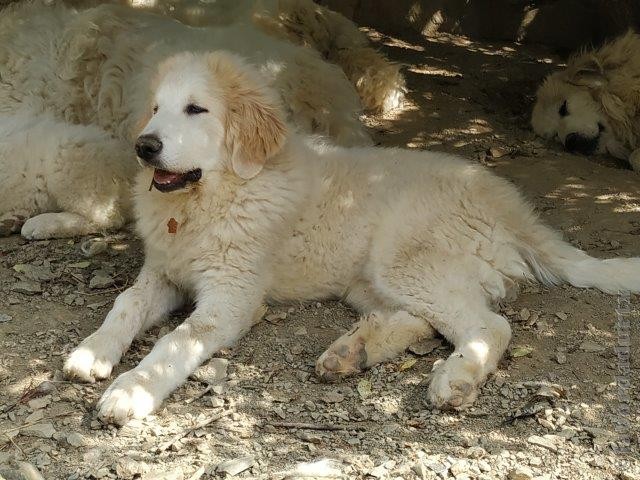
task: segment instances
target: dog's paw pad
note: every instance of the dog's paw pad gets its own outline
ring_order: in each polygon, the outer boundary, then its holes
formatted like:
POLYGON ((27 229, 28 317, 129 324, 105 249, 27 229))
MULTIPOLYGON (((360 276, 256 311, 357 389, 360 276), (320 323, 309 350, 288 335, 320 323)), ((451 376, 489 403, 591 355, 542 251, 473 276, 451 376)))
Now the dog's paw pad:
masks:
POLYGON ((473 404, 477 397, 478 393, 477 387, 469 381, 457 379, 450 379, 448 375, 444 374, 439 375, 435 374, 429 387, 429 400, 435 407, 444 410, 464 410, 473 404))
POLYGON ((323 381, 334 381, 341 377, 362 371, 366 367, 367 359, 367 355, 363 341, 355 341, 349 344, 343 343, 332 346, 322 354, 316 363, 316 373, 323 381))
POLYGON ((145 383, 139 380, 138 376, 131 372, 127 372, 116 379, 110 387, 105 392, 98 403, 97 408, 99 417, 103 422, 123 425, 133 418, 144 418, 155 410, 157 402, 153 394, 145 383))

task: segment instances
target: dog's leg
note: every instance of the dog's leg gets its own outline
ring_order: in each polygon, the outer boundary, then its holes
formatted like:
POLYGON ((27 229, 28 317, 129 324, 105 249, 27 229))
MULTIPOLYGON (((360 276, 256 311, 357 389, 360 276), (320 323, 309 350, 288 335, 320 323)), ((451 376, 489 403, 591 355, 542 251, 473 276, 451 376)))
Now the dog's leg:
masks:
POLYGON ((377 257, 376 268, 369 269, 376 274, 371 283, 376 286, 376 293, 386 299, 387 304, 406 311, 418 319, 429 324, 455 346, 455 351, 447 360, 438 364, 434 370, 428 394, 432 403, 438 407, 459 409, 469 406, 477 396, 477 388, 496 367, 510 340, 511 332, 508 322, 490 309, 491 301, 506 296, 505 277, 486 262, 472 254, 431 248, 427 249, 408 250, 412 255, 398 255, 395 249, 387 252, 388 257, 377 257))
POLYGON ((34 240, 53 238, 64 238, 84 235, 96 232, 96 225, 83 216, 76 213, 68 212, 52 212, 50 213, 43 213, 32 217, 25 221, 20 231, 22 236, 27 239, 34 240))
MULTIPOLYGON (((438 361, 434 366, 428 394, 432 404, 440 408, 462 409, 471 405, 477 397, 479 385, 485 380, 488 374, 494 371, 507 346, 511 336, 511 328, 505 318, 493 312, 486 306, 477 305, 473 306, 467 304, 464 309, 451 315, 436 316, 432 321, 435 328, 445 331, 445 335, 455 346, 455 350, 448 359, 438 361)), ((463 298, 451 296, 446 302, 458 302, 465 306, 463 298)))
POLYGON ((629 157, 629 162, 634 171, 640 171, 640 149, 635 149, 637 150, 633 151, 629 157))
POLYGON ((122 355, 129 347, 135 336, 159 321, 170 312, 182 305, 183 297, 176 288, 167 281, 165 277, 148 268, 143 267, 134 285, 119 295, 101 327, 86 339, 71 353, 64 366, 66 376, 90 382, 108 377, 111 373, 112 369, 119 361, 122 355))
MULTIPOLYGON (((238 290, 233 296, 223 291, 205 294, 198 297, 196 309, 188 319, 172 332, 161 338, 150 353, 144 358, 136 368, 119 376, 103 395, 98 404, 99 415, 102 420, 122 425, 132 418, 141 418, 154 411, 169 394, 185 381, 190 374, 205 360, 218 350, 233 344, 255 324, 255 311, 262 307, 261 297, 250 298, 251 287, 247 286, 238 290)), ((212 283, 227 285, 235 282, 227 280, 212 283)))
POLYGON ((394 358, 412 344, 421 339, 432 337, 436 333, 428 322, 403 311, 392 313, 373 312, 361 319, 350 331, 339 338, 321 355, 316 363, 316 372, 321 379, 328 381, 333 381, 342 376, 359 372, 366 368, 378 363, 394 358))

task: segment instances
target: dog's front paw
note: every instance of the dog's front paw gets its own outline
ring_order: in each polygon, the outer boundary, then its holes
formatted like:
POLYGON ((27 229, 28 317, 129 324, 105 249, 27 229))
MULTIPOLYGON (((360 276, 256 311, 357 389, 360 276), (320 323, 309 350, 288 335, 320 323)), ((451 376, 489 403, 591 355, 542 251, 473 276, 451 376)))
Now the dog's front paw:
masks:
POLYGON ((440 409, 445 410, 464 410, 473 404, 477 397, 478 393, 478 389, 472 375, 454 358, 451 358, 444 362, 441 361, 435 365, 428 391, 428 396, 431 404, 440 409))
POLYGON ((96 380, 105 379, 109 377, 113 368, 118 362, 120 358, 120 353, 113 348, 113 339, 105 338, 105 336, 96 332, 84 340, 70 355, 64 364, 63 371, 67 377, 86 382, 95 382, 96 380))
POLYGON ((147 381, 143 375, 134 370, 120 375, 104 393, 97 405, 99 418, 106 423, 114 423, 121 426, 125 424, 133 418, 142 418, 150 414, 158 407, 162 400, 155 395, 151 388, 151 384, 147 381))
POLYGON ((344 376, 360 372, 366 368, 367 358, 364 342, 356 337, 350 337, 346 336, 340 338, 325 351, 319 358, 316 363, 316 373, 318 377, 325 381, 334 381, 344 376))

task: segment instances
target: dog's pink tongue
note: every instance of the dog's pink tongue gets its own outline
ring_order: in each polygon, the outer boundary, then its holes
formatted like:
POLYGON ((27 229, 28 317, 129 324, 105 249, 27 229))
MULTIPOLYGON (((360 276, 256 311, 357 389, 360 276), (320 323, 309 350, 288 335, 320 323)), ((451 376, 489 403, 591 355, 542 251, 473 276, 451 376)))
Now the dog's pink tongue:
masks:
POLYGON ((175 182, 179 180, 181 176, 181 174, 169 172, 164 170, 159 169, 155 169, 154 174, 154 181, 159 184, 170 184, 175 182))

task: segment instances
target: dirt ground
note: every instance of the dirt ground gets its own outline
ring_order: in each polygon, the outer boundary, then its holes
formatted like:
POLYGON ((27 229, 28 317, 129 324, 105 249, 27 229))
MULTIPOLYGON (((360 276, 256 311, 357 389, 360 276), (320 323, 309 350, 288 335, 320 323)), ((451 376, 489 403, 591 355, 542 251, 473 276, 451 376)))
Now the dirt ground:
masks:
MULTIPOLYGON (((314 361, 327 346, 356 319, 354 313, 336 302, 272 306, 264 319, 237 345, 176 391, 155 415, 117 430, 95 420, 94 404, 110 382, 85 385, 64 381, 60 373, 65 354, 99 326, 118 292, 132 282, 143 259, 139 241, 126 231, 89 243, 84 239, 28 242, 16 236, 0 240, 0 478, 59 479, 98 478, 190 479, 223 477, 232 473, 240 478, 541 479, 640 479, 639 320, 631 318, 631 369, 616 383, 619 364, 626 362, 613 348, 624 343, 624 330, 616 334, 617 308, 630 299, 568 287, 522 286, 518 299, 502 307, 513 323, 514 335, 510 353, 484 387, 475 407, 464 413, 436 412, 426 402, 426 387, 432 363, 452 351, 443 341, 418 346, 402 357, 332 386, 318 383, 313 372, 314 361), (625 380, 631 382, 630 399, 619 396, 625 380), (97 252, 88 257, 81 250, 89 245, 97 252)), ((534 138, 527 125, 535 86, 557 61, 542 50, 509 45, 474 44, 455 36, 401 41, 370 31, 370 36, 393 59, 407 65, 408 109, 387 118, 366 118, 380 145, 455 152, 477 161, 519 185, 549 224, 562 231, 568 240, 598 257, 640 255, 640 176, 609 159, 572 156, 534 138)), ((131 369, 151 348, 156 340, 184 318, 184 312, 138 338, 115 374, 131 369)), ((637 317, 638 298, 632 295, 628 317, 637 317)))

